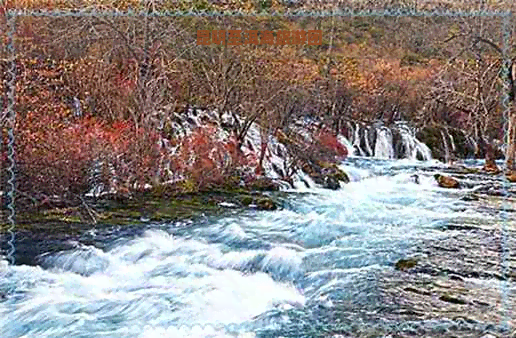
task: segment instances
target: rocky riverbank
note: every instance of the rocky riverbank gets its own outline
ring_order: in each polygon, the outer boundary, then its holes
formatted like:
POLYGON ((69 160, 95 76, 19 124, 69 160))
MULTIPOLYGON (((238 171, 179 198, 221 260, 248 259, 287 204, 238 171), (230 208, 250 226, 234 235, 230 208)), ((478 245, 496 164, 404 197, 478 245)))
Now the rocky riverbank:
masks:
MULTIPOLYGON (((507 320, 509 325, 514 327, 516 323, 512 314, 516 304, 514 300, 514 291, 516 279, 516 224, 513 219, 516 208, 516 184, 505 181, 502 173, 492 174, 478 168, 458 167, 438 168, 443 174, 436 174, 435 179, 441 187, 450 188, 450 194, 454 194, 466 210, 476 213, 488 215, 491 219, 481 222, 463 218, 438 224, 435 228, 443 234, 437 239, 425 239, 410 249, 411 255, 397 261, 392 270, 380 276, 383 301, 385 305, 385 319, 413 323, 398 329, 400 337, 422 336, 429 337, 516 337, 516 331, 501 331, 500 324, 507 320), (447 318, 451 321, 447 324, 442 318, 447 318)), ((431 171, 437 168, 429 168, 424 169, 431 171)))
POLYGON ((499 324, 506 320, 512 328, 515 324, 512 310, 516 304, 514 300, 514 290, 516 278, 515 267, 516 229, 512 223, 509 229, 500 229, 500 224, 446 224, 441 230, 449 235, 443 239, 426 241, 413 248, 414 256, 398 261, 393 271, 382 276, 383 301, 390 310, 386 312, 386 318, 414 322, 412 328, 406 330, 403 337, 425 332, 424 322, 439 321, 445 318, 455 321, 447 331, 443 330, 442 335, 431 335, 437 337, 481 337, 489 333, 493 337, 515 337, 516 332, 500 332, 499 324), (506 262, 500 257, 508 251, 506 262))
MULTIPOLYGON (((180 193, 164 189, 149 191, 138 196, 127 197, 106 195, 98 199, 86 198, 83 205, 72 207, 56 207, 22 211, 16 214, 16 248, 15 257, 17 264, 38 265, 37 257, 45 253, 72 249, 76 241, 87 243, 99 234, 121 231, 131 233, 139 233, 156 224, 164 224, 176 222, 197 222, 207 218, 228 216, 249 210, 264 211, 281 209, 287 197, 285 193, 277 191, 277 186, 263 183, 252 188, 215 189, 204 192, 180 193)), ((1 228, 0 239, 9 226, 5 224, 1 228)), ((2 216, 5 221, 7 215, 4 211, 2 216)), ((1 241, 5 243, 6 238, 1 241)))

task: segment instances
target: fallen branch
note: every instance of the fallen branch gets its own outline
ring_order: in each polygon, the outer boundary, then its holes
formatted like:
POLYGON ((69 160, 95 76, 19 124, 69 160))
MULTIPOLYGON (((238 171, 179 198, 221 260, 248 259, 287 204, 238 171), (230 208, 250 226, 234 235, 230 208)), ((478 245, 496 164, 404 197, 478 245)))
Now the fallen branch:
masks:
POLYGON ((93 224, 97 224, 97 219, 95 216, 95 214, 98 218, 98 213, 94 211, 91 207, 89 207, 85 201, 82 196, 79 196, 86 210, 91 218, 93 222, 93 224))

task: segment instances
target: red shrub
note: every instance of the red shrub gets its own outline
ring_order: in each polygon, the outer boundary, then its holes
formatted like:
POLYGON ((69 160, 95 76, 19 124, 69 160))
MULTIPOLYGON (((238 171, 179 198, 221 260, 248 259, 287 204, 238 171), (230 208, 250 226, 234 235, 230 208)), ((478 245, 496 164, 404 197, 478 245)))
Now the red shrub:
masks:
POLYGON ((192 134, 181 140, 179 153, 173 157, 173 166, 172 170, 185 176, 190 178, 196 184, 198 189, 203 189, 215 185, 225 185, 232 176, 240 176, 242 171, 247 167, 255 166, 256 162, 254 156, 246 156, 236 147, 236 142, 232 139, 221 141, 216 138, 217 129, 213 127, 196 128, 192 134))
POLYGON ((49 114, 43 116, 39 119, 27 120, 20 123, 17 152, 19 168, 24 180, 19 180, 24 191, 37 194, 68 196, 72 197, 76 194, 84 193, 89 187, 88 182, 88 175, 95 161, 104 161, 104 171, 101 176, 102 181, 107 185, 117 189, 123 188, 128 189, 134 188, 135 183, 140 187, 147 183, 152 183, 158 171, 160 153, 157 146, 158 134, 142 129, 137 130, 130 122, 123 121, 110 125, 92 117, 85 117, 72 123, 64 123, 49 114))
POLYGON ((341 159, 345 158, 348 154, 346 147, 338 141, 337 137, 331 132, 325 130, 321 130, 314 135, 314 137, 319 146, 323 148, 323 150, 329 152, 337 157, 341 159))

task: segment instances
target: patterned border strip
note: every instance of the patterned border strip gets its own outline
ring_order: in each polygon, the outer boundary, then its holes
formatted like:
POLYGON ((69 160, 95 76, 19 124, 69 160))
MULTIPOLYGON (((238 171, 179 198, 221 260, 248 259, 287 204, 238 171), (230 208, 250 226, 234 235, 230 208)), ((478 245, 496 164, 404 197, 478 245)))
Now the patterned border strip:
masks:
POLYGON ((511 11, 431 11, 395 10, 345 10, 341 9, 329 11, 328 10, 318 11, 295 10, 262 12, 256 12, 236 10, 220 11, 134 11, 105 10, 103 11, 93 9, 82 9, 78 10, 7 10, 7 14, 13 16, 54 17, 72 16, 82 17, 93 16, 114 17, 119 16, 176 17, 185 16, 216 17, 220 16, 269 17, 281 16, 282 17, 333 17, 337 16, 346 17, 408 17, 412 16, 417 17, 504 17, 511 16, 511 11))
MULTIPOLYGON (((14 66, 14 45, 13 38, 15 30, 15 22, 17 17, 91 17, 95 16, 108 17, 190 17, 194 16, 205 17, 225 17, 229 16, 254 17, 377 17, 498 17, 504 18, 503 26, 504 60, 506 66, 510 64, 508 53, 510 34, 510 24, 512 17, 512 11, 420 11, 397 9, 375 10, 346 10, 340 9, 336 10, 310 11, 302 10, 278 12, 274 11, 267 12, 223 11, 147 11, 126 11, 110 10, 81 9, 79 10, 9 10, 5 12, 9 20, 8 45, 11 60, 14 66)), ((8 111, 10 122, 8 133, 8 141, 9 169, 10 177, 8 182, 10 190, 8 194, 9 198, 8 208, 10 212, 8 219, 10 225, 8 231, 10 235, 8 257, 10 263, 14 265, 14 230, 15 226, 14 215, 15 170, 14 149, 14 122, 16 118, 14 107, 15 101, 14 93, 16 76, 12 65, 9 71, 8 111)), ((500 328, 504 331, 508 329, 508 320, 510 316, 509 303, 509 292, 507 280, 509 267, 507 264, 510 253, 507 244, 507 214, 504 210, 508 203, 506 199, 502 211, 503 219, 501 231, 502 235, 500 256, 502 265, 502 274, 505 279, 502 283, 501 288, 503 301, 502 310, 503 321, 500 328)), ((503 96, 504 116, 504 129, 506 137, 510 105, 507 93, 503 96)), ((504 180, 504 188, 506 193, 509 185, 508 180, 504 180)))

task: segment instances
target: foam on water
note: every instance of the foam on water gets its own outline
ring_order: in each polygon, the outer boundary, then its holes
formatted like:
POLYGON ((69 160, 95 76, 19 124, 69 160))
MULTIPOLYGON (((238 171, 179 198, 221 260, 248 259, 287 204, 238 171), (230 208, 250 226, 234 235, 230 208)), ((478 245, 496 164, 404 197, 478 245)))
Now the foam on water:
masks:
MULTIPOLYGON (((287 283, 277 283, 267 273, 246 274, 231 268, 238 266, 237 262, 246 260, 250 253, 244 253, 241 257, 236 253, 223 254, 218 245, 177 238, 161 231, 149 231, 142 237, 116 247, 105 253, 92 247, 48 257, 44 260, 49 270, 29 266, 13 267, 21 297, 14 303, 8 302, 0 303, 0 325, 2 337, 16 337, 27 333, 27 325, 37 328, 38 337, 68 337, 70 332, 83 330, 100 334, 106 326, 120 329, 116 336, 147 336, 152 330, 142 330, 145 326, 162 327, 199 324, 217 326, 244 322, 284 301, 302 304, 304 299, 297 289, 287 283), (123 329, 121 323, 133 323, 132 329, 123 329), (56 331, 59 327, 67 329, 60 333, 56 331)), ((262 265, 266 267, 273 265, 285 255, 284 250, 266 252, 262 265)))
MULTIPOLYGON (((0 274, 0 292, 12 287, 16 292, 0 302, 0 337, 175 337, 252 337, 260 332, 272 332, 268 336, 281 336, 282 330, 304 330, 297 326, 301 318, 315 326, 341 311, 368 309, 372 311, 381 303, 381 293, 376 274, 392 268, 397 260, 410 254, 415 243, 444 236, 440 226, 453 221, 494 222, 495 216, 479 211, 474 211, 453 192, 437 187, 431 172, 417 170, 432 164, 413 160, 402 161, 365 159, 356 157, 343 162, 341 166, 350 176, 351 182, 338 191, 313 188, 291 196, 286 207, 273 212, 253 210, 220 218, 177 224, 161 225, 133 238, 121 237, 101 247, 79 244, 72 250, 46 254, 40 257, 40 266, 7 266, 5 274, 0 274), (417 171, 420 183, 416 184, 411 177, 417 171), (332 308, 333 314, 323 312, 332 308)), ((310 336, 309 332, 300 332, 298 336, 310 336)))

